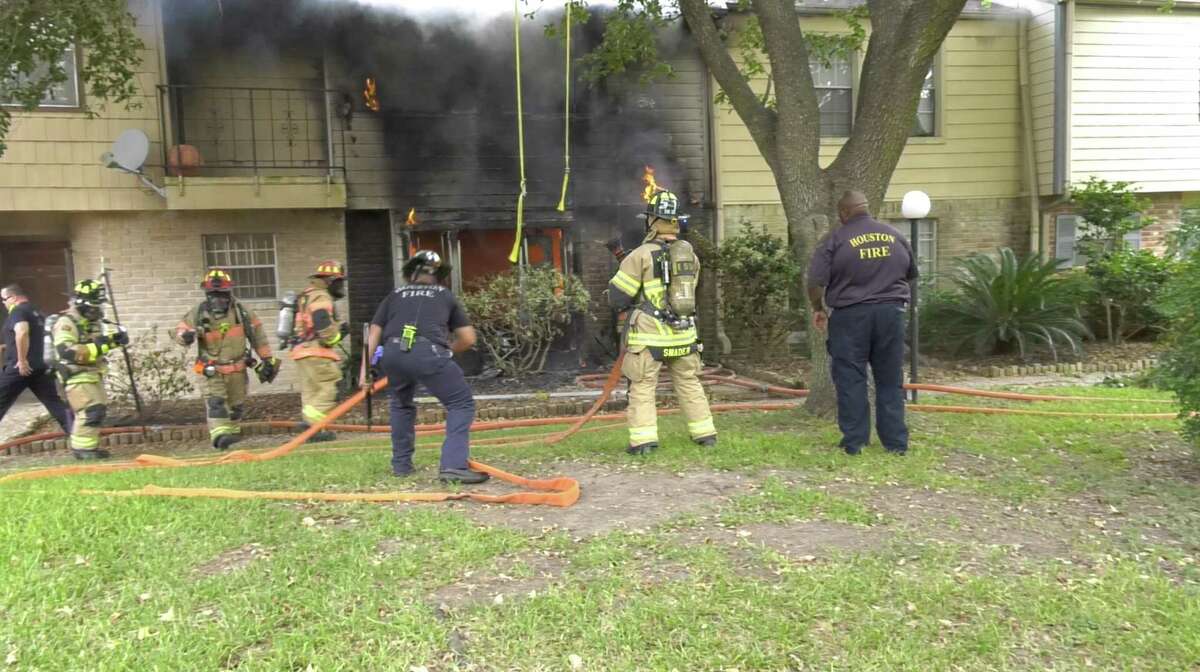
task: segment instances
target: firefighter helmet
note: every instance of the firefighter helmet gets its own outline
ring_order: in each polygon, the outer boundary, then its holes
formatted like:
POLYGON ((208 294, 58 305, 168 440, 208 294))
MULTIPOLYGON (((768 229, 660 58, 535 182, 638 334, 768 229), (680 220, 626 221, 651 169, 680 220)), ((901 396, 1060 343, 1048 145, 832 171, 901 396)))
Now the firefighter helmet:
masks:
POLYGON ((677 235, 681 233, 686 233, 689 216, 679 212, 679 200, 677 195, 668 190, 659 190, 650 199, 647 204, 647 209, 644 215, 647 233, 654 235, 677 235))
POLYGON ((340 262, 332 260, 326 260, 319 264, 316 271, 312 277, 326 278, 331 280, 336 279, 344 279, 345 275, 345 268, 340 262))
POLYGON ((83 317, 90 320, 100 319, 103 315, 102 306, 107 300, 104 285, 91 279, 86 279, 77 283, 73 289, 72 303, 83 317))
POLYGON ((231 276, 223 270, 217 269, 212 269, 207 273, 200 287, 207 292, 222 292, 227 293, 231 292, 234 286, 234 282, 231 276))
POLYGON ((417 252, 404 263, 402 270, 404 277, 410 281, 414 280, 417 276, 426 274, 431 275, 440 280, 444 279, 449 273, 449 266, 443 262, 440 255, 436 252, 429 250, 422 250, 417 252))

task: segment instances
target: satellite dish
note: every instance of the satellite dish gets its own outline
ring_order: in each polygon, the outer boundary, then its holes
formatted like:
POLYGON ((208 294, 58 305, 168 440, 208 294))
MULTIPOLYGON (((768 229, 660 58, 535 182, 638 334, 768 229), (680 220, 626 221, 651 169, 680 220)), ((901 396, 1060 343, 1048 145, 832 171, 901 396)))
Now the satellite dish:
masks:
POLYGON ((149 153, 150 143, 149 139, 143 131, 136 129, 129 129, 121 133, 113 144, 111 152, 101 157, 107 165, 133 173, 140 173, 145 163, 149 153))
POLYGON ((121 133, 113 144, 110 152, 106 152, 101 155, 100 160, 105 167, 118 170, 136 175, 142 183, 163 198, 168 197, 165 189, 159 187, 143 174, 142 169, 148 157, 150 146, 149 138, 143 131, 136 129, 129 129, 121 133))

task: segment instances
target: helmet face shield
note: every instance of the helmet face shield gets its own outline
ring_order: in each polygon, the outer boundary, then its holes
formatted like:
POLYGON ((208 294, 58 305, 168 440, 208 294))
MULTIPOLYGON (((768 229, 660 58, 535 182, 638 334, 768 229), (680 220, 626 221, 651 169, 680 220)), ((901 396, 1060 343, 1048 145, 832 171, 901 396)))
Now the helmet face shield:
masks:
POLYGON ((211 291, 206 294, 206 305, 209 312, 216 316, 224 316, 229 310, 232 303, 232 297, 229 292, 221 291, 211 291))

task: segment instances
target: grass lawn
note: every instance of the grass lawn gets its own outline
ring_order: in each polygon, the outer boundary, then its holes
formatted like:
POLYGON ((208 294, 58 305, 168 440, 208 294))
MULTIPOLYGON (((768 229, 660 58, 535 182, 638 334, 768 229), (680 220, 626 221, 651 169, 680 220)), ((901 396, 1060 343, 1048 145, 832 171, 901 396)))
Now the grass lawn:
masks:
MULTIPOLYGON (((679 417, 663 419, 664 449, 642 461, 626 457, 621 429, 581 434, 560 447, 476 448, 476 458, 526 476, 573 475, 583 483, 583 499, 571 509, 488 506, 469 503, 398 505, 138 498, 77 494, 80 489, 118 490, 146 485, 343 491, 435 489, 436 450, 420 451, 418 479, 398 482, 389 476, 386 439, 364 439, 336 452, 305 450, 267 464, 127 472, 0 485, 0 669, 25 670, 978 670, 1200 670, 1200 467, 1172 421, 925 414, 910 416, 914 445, 906 458, 887 457, 876 444, 856 459, 837 452, 835 428, 791 411, 720 416, 721 444, 712 451, 689 444, 679 417)), ((1171 408, 1131 402, 1155 392, 1065 387, 1053 393, 1113 397, 1113 401, 1037 403, 1039 410, 1160 412, 1171 408)), ((929 397, 921 402, 963 404, 962 398, 929 397)), ((966 401, 1027 408, 1016 402, 966 401)))

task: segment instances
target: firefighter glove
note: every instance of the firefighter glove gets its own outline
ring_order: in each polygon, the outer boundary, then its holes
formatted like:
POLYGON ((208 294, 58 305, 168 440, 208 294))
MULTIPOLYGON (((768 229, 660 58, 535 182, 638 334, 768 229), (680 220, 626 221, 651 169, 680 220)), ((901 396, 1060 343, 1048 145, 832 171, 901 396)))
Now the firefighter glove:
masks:
POLYGON ((103 335, 98 335, 92 338, 92 343, 101 355, 106 354, 113 346, 111 336, 103 335))
POLYGON ((350 331, 350 326, 348 322, 342 322, 339 327, 340 334, 344 337, 349 335, 350 331))
POLYGON ((273 382, 278 374, 279 370, 280 361, 274 357, 262 359, 255 368, 255 372, 260 382, 265 384, 273 382))
POLYGON ((128 332, 122 329, 115 332, 111 337, 112 343, 116 346, 123 347, 129 344, 130 340, 128 332))
POLYGON ((195 330, 189 330, 182 333, 180 337, 182 342, 186 346, 190 346, 195 342, 197 334, 195 330))

